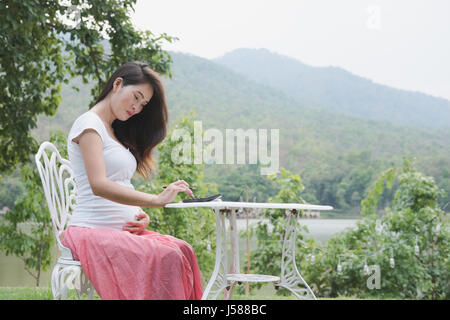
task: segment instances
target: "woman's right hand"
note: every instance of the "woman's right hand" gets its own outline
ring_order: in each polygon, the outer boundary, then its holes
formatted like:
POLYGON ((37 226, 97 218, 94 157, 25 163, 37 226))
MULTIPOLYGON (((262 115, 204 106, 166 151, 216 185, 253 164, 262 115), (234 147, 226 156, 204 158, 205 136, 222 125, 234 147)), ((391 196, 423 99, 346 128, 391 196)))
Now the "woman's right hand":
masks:
POLYGON ((158 203, 163 207, 167 204, 173 201, 179 192, 184 192, 190 196, 192 198, 194 198, 194 194, 192 192, 189 188, 189 184, 183 180, 179 180, 170 184, 157 196, 158 198, 158 203))

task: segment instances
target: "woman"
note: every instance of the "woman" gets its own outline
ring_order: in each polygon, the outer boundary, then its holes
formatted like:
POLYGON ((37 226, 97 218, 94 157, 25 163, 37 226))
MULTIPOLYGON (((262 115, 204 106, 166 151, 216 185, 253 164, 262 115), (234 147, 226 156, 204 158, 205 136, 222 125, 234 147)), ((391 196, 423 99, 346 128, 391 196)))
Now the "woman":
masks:
POLYGON ((147 65, 140 62, 131 62, 123 65, 112 75, 93 107, 76 119, 69 133, 67 144, 69 157, 74 172, 77 189, 77 204, 67 230, 63 234, 62 244, 71 249, 75 259, 79 260, 85 273, 102 299, 200 299, 202 294, 202 280, 193 248, 186 242, 171 236, 147 230, 149 218, 140 207, 162 207, 173 200, 180 191, 194 197, 187 182, 180 180, 172 183, 158 195, 149 194, 135 190, 130 181, 136 169, 143 177, 148 177, 147 171, 153 172, 152 150, 165 138, 168 117, 163 87, 157 73, 147 65))

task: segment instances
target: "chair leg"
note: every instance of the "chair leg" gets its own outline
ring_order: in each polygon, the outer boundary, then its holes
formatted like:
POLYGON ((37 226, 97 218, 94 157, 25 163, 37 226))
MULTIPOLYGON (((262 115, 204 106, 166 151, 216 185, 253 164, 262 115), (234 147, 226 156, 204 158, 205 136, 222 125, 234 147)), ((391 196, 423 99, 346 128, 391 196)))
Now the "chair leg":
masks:
POLYGON ((95 289, 83 271, 80 266, 67 266, 56 264, 52 272, 51 281, 53 300, 66 300, 69 289, 75 289, 79 300, 82 298, 82 294, 86 294, 88 300, 92 300, 95 289))
POLYGON ((51 277, 51 283, 53 299, 56 300, 61 300, 62 296, 61 288, 60 275, 60 271, 61 267, 57 264, 53 269, 51 277))

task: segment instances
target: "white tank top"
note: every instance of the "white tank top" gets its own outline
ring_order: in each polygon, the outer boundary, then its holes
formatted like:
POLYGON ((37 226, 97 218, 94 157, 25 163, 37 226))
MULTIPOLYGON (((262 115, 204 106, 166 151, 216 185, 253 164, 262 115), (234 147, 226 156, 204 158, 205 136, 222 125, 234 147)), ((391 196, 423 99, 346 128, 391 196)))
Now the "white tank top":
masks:
POLYGON ((97 114, 91 111, 88 111, 78 117, 73 124, 68 136, 67 146, 69 158, 74 174, 74 178, 77 188, 76 206, 73 212, 71 220, 68 225, 96 228, 109 228, 121 230, 127 221, 136 220, 135 215, 139 212, 139 207, 122 204, 94 195, 88 180, 85 166, 79 146, 73 139, 80 136, 86 129, 94 129, 101 137, 103 144, 103 153, 105 164, 107 178, 123 186, 133 189, 135 188, 131 183, 131 179, 137 167, 137 163, 135 158, 131 152, 122 145, 110 137, 103 122, 97 114))

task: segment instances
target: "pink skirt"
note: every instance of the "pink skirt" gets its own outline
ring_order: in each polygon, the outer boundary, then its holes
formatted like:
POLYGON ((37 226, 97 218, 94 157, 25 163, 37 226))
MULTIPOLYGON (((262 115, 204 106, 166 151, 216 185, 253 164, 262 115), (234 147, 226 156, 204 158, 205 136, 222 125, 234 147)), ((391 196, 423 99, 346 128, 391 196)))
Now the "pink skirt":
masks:
POLYGON ((74 259, 80 261, 83 270, 100 297, 106 300, 124 299, 135 300, 167 300, 171 299, 184 300, 192 300, 201 299, 202 293, 202 280, 195 253, 191 245, 184 241, 169 235, 163 235, 153 231, 145 230, 138 236, 129 232, 110 229, 98 229, 74 226, 69 226, 63 235, 62 244, 71 249, 74 259))

